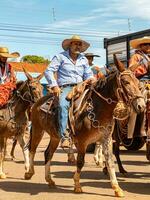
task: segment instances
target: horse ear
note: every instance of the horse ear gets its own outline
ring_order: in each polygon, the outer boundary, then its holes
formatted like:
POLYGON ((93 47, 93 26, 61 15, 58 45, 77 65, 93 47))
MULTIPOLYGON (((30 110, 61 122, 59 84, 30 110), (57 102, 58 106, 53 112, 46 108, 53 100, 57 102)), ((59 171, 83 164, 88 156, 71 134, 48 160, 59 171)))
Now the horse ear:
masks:
POLYGON ((31 75, 26 71, 24 67, 23 66, 23 70, 28 80, 32 80, 33 79, 31 75))
POLYGON ((44 74, 44 72, 40 74, 36 79, 40 81, 41 77, 42 78, 44 74))
POLYGON ((120 72, 123 72, 125 69, 125 67, 123 63, 117 58, 116 54, 113 54, 114 62, 115 65, 120 72))
POLYGON ((107 75, 108 75, 112 72, 106 67, 104 67, 105 70, 107 75))

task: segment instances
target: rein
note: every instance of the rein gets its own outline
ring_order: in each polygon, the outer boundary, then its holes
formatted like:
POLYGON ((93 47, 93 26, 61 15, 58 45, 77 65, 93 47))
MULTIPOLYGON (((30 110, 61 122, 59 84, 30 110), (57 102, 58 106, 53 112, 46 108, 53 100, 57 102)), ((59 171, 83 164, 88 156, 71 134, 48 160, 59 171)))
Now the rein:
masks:
MULTIPOLYGON (((31 89, 27 81, 25 81, 16 92, 15 94, 9 102, 7 106, 7 108, 9 111, 10 119, 9 117, 8 122, 16 117, 15 116, 13 113, 13 111, 11 105, 15 102, 15 98, 16 96, 18 97, 25 102, 29 102, 30 104, 31 105, 34 101, 33 97, 31 93, 31 89), (27 85, 28 89, 28 91, 26 91, 22 96, 21 92, 26 85, 27 85), (30 100, 24 97, 28 94, 29 94, 30 100)), ((19 101, 19 99, 16 100, 19 101)))
POLYGON ((19 97, 24 101, 29 102, 31 105, 34 101, 34 97, 33 97, 31 89, 28 82, 26 80, 22 86, 21 85, 21 90, 20 88, 17 92, 16 90, 17 97, 19 97), (21 96, 21 92, 25 86, 26 84, 28 88, 28 90, 22 95, 21 96), (29 94, 30 100, 24 97, 28 94, 29 94))

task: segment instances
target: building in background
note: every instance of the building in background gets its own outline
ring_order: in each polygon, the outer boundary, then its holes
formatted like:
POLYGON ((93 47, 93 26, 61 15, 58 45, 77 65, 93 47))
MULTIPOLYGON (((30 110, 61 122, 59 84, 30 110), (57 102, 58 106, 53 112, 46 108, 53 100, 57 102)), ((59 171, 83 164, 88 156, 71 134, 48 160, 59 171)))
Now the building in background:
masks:
MULTIPOLYGON (((36 77, 41 73, 43 73, 47 67, 48 64, 43 64, 35 63, 37 64, 22 62, 9 62, 10 64, 13 68, 16 75, 18 81, 22 81, 20 80, 25 81, 26 79, 26 77, 23 71, 23 68, 25 68, 27 72, 28 72, 32 75, 30 76, 36 77)), ((46 93, 46 88, 47 82, 44 76, 40 81, 41 83, 44 87, 44 96, 46 93)))

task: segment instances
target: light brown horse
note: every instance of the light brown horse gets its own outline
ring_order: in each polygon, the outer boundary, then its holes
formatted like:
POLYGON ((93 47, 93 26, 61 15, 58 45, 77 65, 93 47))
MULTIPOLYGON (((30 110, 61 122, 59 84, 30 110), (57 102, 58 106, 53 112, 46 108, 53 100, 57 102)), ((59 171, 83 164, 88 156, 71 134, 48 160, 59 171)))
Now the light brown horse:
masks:
MULTIPOLYGON (((74 130, 76 134, 72 136, 77 149, 77 169, 74 175, 74 180, 75 186, 74 191, 81 194, 82 190, 80 183, 79 184, 81 170, 84 165, 84 159, 86 151, 87 146, 91 143, 97 141, 101 141, 104 150, 104 154, 110 177, 112 187, 115 191, 115 195, 120 197, 124 196, 123 192, 119 186, 116 177, 113 159, 112 150, 112 132, 114 127, 113 112, 118 100, 117 97, 117 91, 119 87, 125 95, 126 103, 133 104, 138 111, 144 110, 145 106, 144 99, 138 87, 138 81, 132 73, 131 71, 127 70, 116 59, 116 64, 119 70, 114 72, 105 79, 103 80, 98 80, 95 86, 91 87, 87 93, 87 97, 85 103, 83 100, 85 106, 78 118, 76 119, 75 124, 74 130)), ((34 104, 32 111, 31 117, 32 125, 32 135, 30 141, 30 164, 29 171, 25 173, 25 179, 29 179, 33 176, 34 172, 34 158, 37 146, 42 138, 45 130, 50 136, 50 141, 48 146, 45 152, 45 180, 48 182, 49 186, 54 186, 55 184, 51 177, 50 170, 50 166, 52 157, 58 146, 60 139, 58 132, 58 117, 57 119, 58 111, 58 99, 50 95, 44 97, 34 104), (40 107, 49 97, 54 98, 55 105, 50 113, 48 114, 42 111, 40 107)))
POLYGON ((40 98, 43 96, 43 88, 39 81, 42 78, 43 74, 39 75, 38 77, 34 78, 28 73, 24 70, 27 80, 24 82, 20 82, 17 84, 17 88, 14 92, 12 97, 6 106, 0 109, 0 179, 2 179, 6 178, 6 175, 3 170, 3 164, 5 156, 6 144, 7 139, 12 137, 13 136, 17 137, 17 139, 22 149, 25 161, 25 166, 26 170, 28 170, 29 164, 29 153, 27 148, 25 148, 25 143, 23 137, 24 134, 26 129, 28 120, 27 119, 27 114, 26 112, 29 107, 40 98))

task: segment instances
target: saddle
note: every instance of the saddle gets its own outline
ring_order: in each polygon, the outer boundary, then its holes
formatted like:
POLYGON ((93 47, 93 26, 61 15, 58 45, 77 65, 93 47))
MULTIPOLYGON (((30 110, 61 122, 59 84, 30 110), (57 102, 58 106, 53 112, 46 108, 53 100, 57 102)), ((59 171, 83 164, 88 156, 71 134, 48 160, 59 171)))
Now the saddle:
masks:
MULTIPOLYGON (((72 89, 68 94, 66 98, 71 103, 70 106, 69 111, 68 126, 72 131, 73 134, 75 134, 74 128, 78 125, 74 122, 78 119, 79 119, 83 111, 86 107, 87 103, 87 101, 86 101, 91 93, 85 82, 82 83, 78 84, 78 85, 73 87, 72 89)), ((58 109, 59 101, 58 97, 56 97, 52 92, 48 94, 49 96, 49 97, 40 107, 40 109, 44 112, 48 114, 55 114, 56 110, 58 109)))
POLYGON ((86 108, 87 104, 87 100, 91 94, 91 90, 89 90, 88 86, 87 88, 87 84, 83 82, 84 83, 78 84, 79 85, 73 87, 72 91, 69 92, 66 99, 71 101, 70 109, 69 107, 69 112, 68 127, 70 127, 73 134, 75 135, 75 133, 74 128, 79 129, 79 123, 77 123, 78 120, 81 121, 80 119, 82 118, 81 116, 83 112, 86 108))
POLYGON ((41 110, 46 113, 49 114, 53 114, 54 113, 57 108, 58 110, 58 97, 56 97, 52 92, 48 94, 49 98, 44 102, 45 103, 40 106, 40 110, 41 110))

